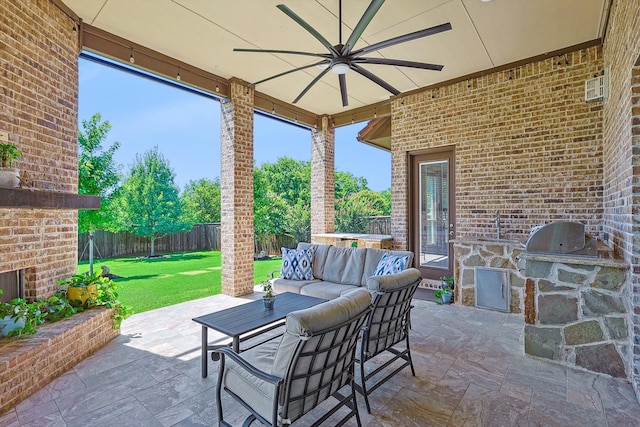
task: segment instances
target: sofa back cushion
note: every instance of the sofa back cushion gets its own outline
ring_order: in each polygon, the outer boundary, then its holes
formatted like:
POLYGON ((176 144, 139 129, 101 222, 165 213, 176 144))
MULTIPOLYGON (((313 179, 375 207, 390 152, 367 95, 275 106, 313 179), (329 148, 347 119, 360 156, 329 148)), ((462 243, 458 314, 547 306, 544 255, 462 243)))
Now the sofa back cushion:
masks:
POLYGON ((305 242, 299 242, 297 246, 297 250, 307 249, 312 247, 315 248, 313 259, 312 270, 314 278, 317 279, 324 280, 323 276, 324 268, 329 248, 331 247, 331 245, 323 244, 313 244, 305 242))
POLYGON ((400 256, 408 256, 407 267, 412 267, 414 253, 410 251, 376 249, 370 248, 367 249, 365 263, 360 285, 363 286, 367 286, 367 281, 369 277, 373 276, 380 261, 385 253, 400 256))
POLYGON ((362 280, 362 276, 364 269, 366 253, 367 249, 363 248, 352 248, 331 246, 328 251, 323 274, 323 280, 348 285, 363 286, 362 280))

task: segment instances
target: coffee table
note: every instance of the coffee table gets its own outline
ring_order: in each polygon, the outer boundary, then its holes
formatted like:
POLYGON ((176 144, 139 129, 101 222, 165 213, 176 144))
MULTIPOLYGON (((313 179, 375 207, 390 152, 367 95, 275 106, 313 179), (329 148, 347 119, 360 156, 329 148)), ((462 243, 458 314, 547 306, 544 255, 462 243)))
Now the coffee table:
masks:
POLYGON ((192 320, 202 325, 201 361, 202 365, 202 377, 206 378, 208 374, 208 352, 223 346, 219 345, 209 346, 208 341, 208 329, 211 328, 232 338, 232 347, 235 352, 240 353, 240 343, 275 328, 282 326, 287 315, 294 311, 308 308, 326 301, 324 299, 288 292, 276 295, 274 309, 265 309, 262 299, 194 318, 192 320))

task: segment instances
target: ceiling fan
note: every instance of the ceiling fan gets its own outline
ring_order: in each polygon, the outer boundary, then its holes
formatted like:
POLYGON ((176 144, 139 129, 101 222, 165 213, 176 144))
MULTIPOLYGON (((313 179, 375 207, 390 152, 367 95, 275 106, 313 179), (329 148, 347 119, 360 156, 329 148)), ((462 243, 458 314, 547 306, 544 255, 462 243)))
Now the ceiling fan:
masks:
POLYGON ((235 48, 234 51, 301 55, 322 58, 320 61, 283 72, 253 83, 255 85, 298 71, 317 66, 323 69, 318 76, 313 79, 295 99, 292 103, 296 103, 330 70, 338 75, 343 108, 348 105, 348 99, 345 74, 351 69, 395 95, 401 92, 361 66, 365 64, 387 65, 441 71, 444 66, 440 65, 394 59, 365 57, 364 55, 391 46, 453 29, 451 23, 447 23, 399 36, 373 44, 357 50, 353 50, 355 45, 384 2, 384 0, 372 0, 344 45, 342 42, 342 0, 339 0, 339 41, 338 45, 333 45, 328 41, 308 23, 283 4, 277 5, 278 8, 316 38, 330 52, 326 53, 318 53, 269 49, 247 49, 235 48))

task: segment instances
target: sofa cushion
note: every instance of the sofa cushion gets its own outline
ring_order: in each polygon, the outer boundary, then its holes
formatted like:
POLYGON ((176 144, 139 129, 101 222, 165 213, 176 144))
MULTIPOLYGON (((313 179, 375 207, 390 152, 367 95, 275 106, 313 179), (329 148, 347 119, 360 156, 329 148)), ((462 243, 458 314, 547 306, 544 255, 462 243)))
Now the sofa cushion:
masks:
POLYGON ((314 244, 303 242, 299 242, 297 246, 298 250, 311 248, 312 247, 314 248, 313 267, 312 269, 314 278, 319 279, 324 279, 323 272, 328 252, 331 245, 325 244, 314 244))
POLYGON ((312 270, 313 257, 315 248, 309 248, 301 250, 288 249, 283 247, 282 249, 282 265, 280 274, 283 279, 296 280, 313 280, 314 278, 312 270))
POLYGON ((359 286, 351 285, 347 285, 324 281, 309 284, 300 290, 301 294, 329 300, 337 298, 347 291, 359 288, 359 286))
POLYGON ((388 253, 383 255, 378 264, 374 273, 374 276, 381 276, 385 275, 394 274, 406 270, 408 263, 408 256, 393 255, 388 253))
POLYGON ((328 251, 327 257, 324 268, 323 276, 323 280, 340 284, 362 286, 362 276, 364 268, 365 258, 367 249, 363 248, 344 248, 331 246, 328 251))
POLYGON ((300 294, 302 288, 312 283, 318 282, 320 281, 316 279, 310 280, 292 280, 280 278, 275 278, 271 280, 273 287, 274 293, 278 294, 286 292, 291 292, 300 294))
POLYGON ((388 250, 367 248, 364 270, 362 277, 361 286, 367 286, 367 279, 374 275, 376 269, 381 259, 384 254, 388 254, 400 256, 408 256, 407 268, 412 266, 413 258, 413 252, 409 251, 395 250, 388 250))

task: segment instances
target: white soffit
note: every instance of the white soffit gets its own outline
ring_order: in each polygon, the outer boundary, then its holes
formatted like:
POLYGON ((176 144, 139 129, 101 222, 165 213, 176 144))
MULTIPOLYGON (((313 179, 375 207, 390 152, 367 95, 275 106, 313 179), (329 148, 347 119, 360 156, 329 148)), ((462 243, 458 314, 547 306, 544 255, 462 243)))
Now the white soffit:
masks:
MULTIPOLYGON (((402 92, 408 91, 597 39, 601 36, 605 0, 493 0, 489 2, 478 0, 387 0, 368 26, 355 48, 448 22, 453 26, 452 30, 384 49, 369 55, 444 65, 442 72, 368 64, 367 69, 402 92)), ((338 0, 62 0, 88 24, 226 78, 236 77, 251 83, 318 60, 314 57, 279 54, 233 52, 233 48, 276 49, 325 53, 325 48, 311 35, 276 7, 280 2, 285 4, 333 44, 338 44, 338 0)), ((392 95, 371 81, 351 71, 346 75, 350 106, 342 107, 337 76, 329 71, 296 105, 319 114, 331 114, 375 103, 392 95)), ((257 90, 290 103, 320 72, 315 66, 258 85, 257 90)), ((371 0, 343 0, 343 44, 347 39, 371 0)))

